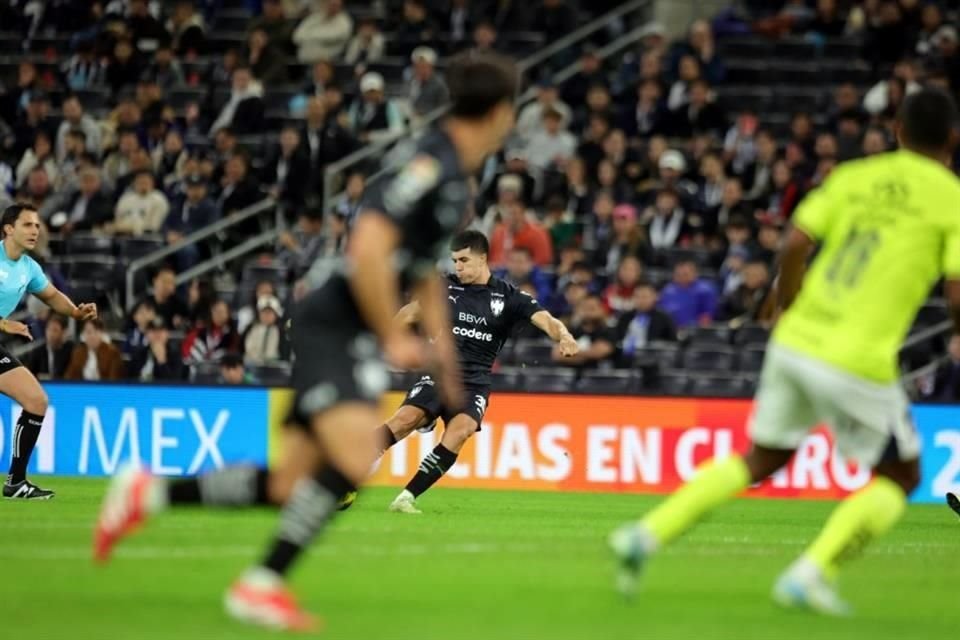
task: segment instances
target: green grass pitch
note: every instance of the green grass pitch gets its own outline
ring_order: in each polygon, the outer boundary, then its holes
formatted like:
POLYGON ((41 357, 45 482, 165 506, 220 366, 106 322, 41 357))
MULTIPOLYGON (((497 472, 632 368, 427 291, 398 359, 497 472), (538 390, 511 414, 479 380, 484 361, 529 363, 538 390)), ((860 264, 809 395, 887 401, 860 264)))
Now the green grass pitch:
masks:
MULTIPOLYGON (((649 507, 657 498, 648 496, 493 492, 436 489, 420 500, 424 515, 409 516, 385 512, 394 489, 375 488, 363 493, 355 506, 339 518, 293 573, 293 584, 303 602, 326 619, 325 638, 439 640, 736 638, 866 639, 957 638, 960 626, 960 519, 943 506, 911 506, 904 520, 843 575, 841 587, 858 611, 855 619, 831 620, 777 609, 767 597, 777 573, 800 551, 832 508, 832 503, 741 500, 722 510, 654 560, 639 599, 628 605, 612 591, 612 564, 604 544, 609 529, 649 507)), ((112 640, 266 638, 277 635, 240 626, 225 617, 219 602, 225 586, 251 561, 258 558, 276 522, 272 512, 179 511, 156 520, 122 544, 112 564, 95 568, 88 557, 92 524, 106 483, 99 480, 57 478, 43 481, 60 493, 53 502, 0 503, 0 638, 83 640, 112 640)))

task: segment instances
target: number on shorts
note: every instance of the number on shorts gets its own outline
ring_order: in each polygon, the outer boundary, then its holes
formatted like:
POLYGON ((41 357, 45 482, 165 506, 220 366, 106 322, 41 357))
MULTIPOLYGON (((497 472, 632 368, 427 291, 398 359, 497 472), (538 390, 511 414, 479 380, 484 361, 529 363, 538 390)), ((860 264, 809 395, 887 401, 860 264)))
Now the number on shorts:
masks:
POLYGON ((844 243, 827 268, 826 277, 828 282, 850 289, 856 285, 872 255, 880 243, 880 235, 878 229, 861 229, 853 227, 845 238, 844 243))

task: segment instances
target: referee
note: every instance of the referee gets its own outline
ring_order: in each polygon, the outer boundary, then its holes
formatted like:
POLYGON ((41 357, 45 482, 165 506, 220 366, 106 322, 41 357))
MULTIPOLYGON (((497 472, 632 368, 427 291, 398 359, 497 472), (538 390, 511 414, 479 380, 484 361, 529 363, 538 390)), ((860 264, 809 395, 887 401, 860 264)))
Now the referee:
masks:
MULTIPOLYGON (((32 338, 29 329, 24 323, 5 319, 17 308, 25 293, 34 294, 55 312, 81 321, 98 317, 96 305, 92 303, 76 305, 64 294, 51 284, 40 266, 27 252, 35 250, 41 227, 38 212, 28 204, 14 204, 5 209, 1 219, 3 239, 0 246, 0 332, 32 338)), ((9 472, 3 487, 3 497, 9 499, 45 500, 53 497, 55 492, 42 489, 27 480, 26 473, 30 458, 37 441, 48 405, 48 399, 36 377, 12 354, 0 344, 0 393, 11 398, 23 408, 16 426, 9 472)))

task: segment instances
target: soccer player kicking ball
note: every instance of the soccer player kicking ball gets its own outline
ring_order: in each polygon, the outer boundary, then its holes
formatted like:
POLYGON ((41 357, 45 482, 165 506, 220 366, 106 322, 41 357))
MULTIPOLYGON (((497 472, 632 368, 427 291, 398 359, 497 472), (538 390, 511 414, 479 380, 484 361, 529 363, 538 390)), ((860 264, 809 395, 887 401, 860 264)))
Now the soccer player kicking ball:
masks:
POLYGON ((295 359, 291 380, 296 391, 293 410, 284 433, 284 457, 276 471, 239 465, 194 478, 168 482, 132 468, 114 478, 97 525, 94 555, 105 561, 116 543, 144 520, 167 507, 195 506, 222 507, 282 506, 279 530, 262 559, 234 583, 225 598, 227 613, 240 620, 283 630, 310 630, 319 626, 315 618, 301 609, 285 585, 286 576, 303 551, 335 514, 338 503, 365 479, 377 453, 375 430, 380 421, 378 402, 390 379, 379 352, 394 366, 410 369, 421 365, 426 354, 432 356, 449 403, 459 405, 461 392, 443 284, 435 267, 457 229, 462 228, 469 203, 468 175, 480 169, 487 156, 498 150, 516 122, 513 102, 518 83, 518 71, 512 62, 493 53, 456 57, 448 67, 447 80, 452 102, 449 118, 419 140, 410 161, 372 185, 353 229, 345 263, 317 264, 312 274, 316 287, 295 308, 292 328, 295 359), (424 329, 439 338, 431 346, 392 320, 400 305, 401 278, 421 295, 424 329))
MULTIPOLYGON (((81 321, 98 317, 96 305, 92 303, 77 305, 50 283, 40 266, 28 253, 35 249, 41 230, 39 214, 31 205, 15 204, 5 208, 2 217, 3 240, 0 244, 0 318, 6 318, 16 309, 25 293, 33 294, 43 301, 55 312, 81 321)), ((36 377, 12 354, 0 345, 0 393, 11 398, 23 408, 14 432, 11 464, 3 489, 3 497, 9 499, 45 500, 55 497, 53 491, 43 489, 27 480, 27 468, 41 430, 48 403, 47 397, 36 377)), ((32 339, 28 326, 16 321, 1 319, 0 331, 32 339)))
POLYGON ((824 614, 846 615, 851 609, 836 592, 835 580, 842 566, 901 519, 909 494, 919 483, 919 440, 911 421, 909 403, 898 382, 896 352, 933 284, 944 274, 956 333, 960 332, 960 182, 948 168, 952 150, 951 137, 958 112, 950 96, 926 88, 907 98, 897 118, 900 150, 841 165, 799 207, 781 256, 779 303, 783 313, 773 333, 760 379, 752 427, 753 448, 747 455, 712 461, 700 468, 695 478, 638 522, 626 525, 611 534, 610 544, 621 564, 620 588, 629 592, 646 560, 691 527, 708 512, 785 465, 812 427, 824 421, 831 427, 840 453, 874 469, 872 482, 839 504, 812 545, 776 580, 772 597, 782 606, 808 608, 824 614), (804 267, 816 243, 821 248, 804 279, 804 267))
MULTIPOLYGON (((505 341, 520 324, 530 322, 558 343, 562 354, 570 358, 579 352, 578 344, 563 324, 540 306, 534 298, 492 275, 487 261, 489 250, 487 238, 479 231, 465 231, 456 236, 450 246, 456 274, 449 277, 446 294, 450 309, 452 329, 465 388, 464 404, 448 405, 443 402, 434 379, 426 375, 410 389, 401 407, 379 430, 380 447, 384 451, 416 430, 432 430, 438 418, 444 419, 445 429, 441 442, 424 459, 415 475, 390 506, 391 511, 419 515, 415 500, 441 478, 454 464, 463 445, 479 429, 489 401, 492 366, 505 341)), ((406 326, 420 321, 422 315, 420 303, 415 301, 402 308, 397 320, 406 326)))

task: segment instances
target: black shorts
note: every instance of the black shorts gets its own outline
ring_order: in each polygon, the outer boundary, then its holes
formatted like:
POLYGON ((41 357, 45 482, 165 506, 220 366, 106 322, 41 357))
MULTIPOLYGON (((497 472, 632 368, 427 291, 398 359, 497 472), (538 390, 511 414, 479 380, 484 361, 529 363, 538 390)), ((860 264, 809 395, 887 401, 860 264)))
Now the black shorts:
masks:
POLYGON ((295 319, 291 327, 294 359, 291 380, 295 395, 288 424, 309 429, 312 417, 342 403, 355 402, 377 404, 389 385, 389 373, 381 358, 377 340, 373 334, 365 330, 350 329, 305 321, 298 324, 295 319))
POLYGON ((452 408, 445 406, 442 402, 434 381, 429 375, 422 377, 408 392, 402 404, 404 406, 413 406, 424 410, 430 422, 440 417, 447 425, 456 415, 465 414, 474 419, 479 430, 488 405, 490 390, 489 386, 465 384, 464 389, 465 406, 458 408, 452 408))
POLYGON ((0 344, 0 375, 1 375, 17 368, 24 366, 21 361, 4 347, 0 344))

